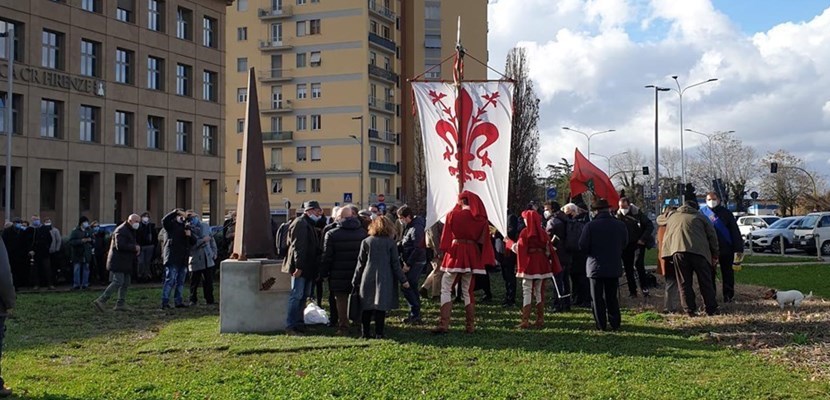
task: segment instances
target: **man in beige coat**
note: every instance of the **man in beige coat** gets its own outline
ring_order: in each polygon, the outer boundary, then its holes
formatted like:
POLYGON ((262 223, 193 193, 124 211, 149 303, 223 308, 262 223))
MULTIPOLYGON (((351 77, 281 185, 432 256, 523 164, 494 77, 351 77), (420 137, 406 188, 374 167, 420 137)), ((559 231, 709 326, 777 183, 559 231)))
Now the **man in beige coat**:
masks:
POLYGON ((719 251, 717 237, 714 228, 707 218, 699 212, 699 205, 694 201, 688 201, 667 219, 664 241, 661 246, 661 256, 665 258, 670 257, 675 265, 677 280, 679 284, 681 304, 688 316, 697 316, 696 295, 693 288, 693 274, 697 276, 700 289, 707 315, 718 315, 718 306, 713 286, 713 266, 717 264, 719 251))

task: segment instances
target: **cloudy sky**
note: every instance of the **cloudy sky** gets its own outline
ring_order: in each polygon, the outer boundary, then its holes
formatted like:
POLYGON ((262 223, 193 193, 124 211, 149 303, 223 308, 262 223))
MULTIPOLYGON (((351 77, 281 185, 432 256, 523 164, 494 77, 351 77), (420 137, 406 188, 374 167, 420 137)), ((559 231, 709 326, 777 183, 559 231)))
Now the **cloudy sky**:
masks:
MULTIPOLYGON (((684 127, 702 131, 735 130, 739 138, 757 148, 760 154, 780 148, 793 152, 826 177, 830 176, 830 2, 821 0, 489 0, 489 64, 501 70, 508 50, 517 45, 528 49, 530 73, 541 101, 541 166, 558 161, 562 156, 572 160, 574 147, 586 148, 585 137, 561 130, 562 125, 589 132, 613 129, 617 131, 593 138, 590 151, 608 155, 632 148, 653 153, 654 92, 643 87, 648 84, 676 87, 670 76, 678 75, 682 86, 716 77, 718 81, 689 89, 684 96, 684 127)), ((664 92, 660 101, 660 141, 662 145, 680 147, 678 96, 673 92, 664 92)), ((685 139, 687 156, 698 152, 693 148, 706 140, 701 136, 687 133, 685 139)), ((594 159, 599 166, 605 166, 603 159, 594 159)))

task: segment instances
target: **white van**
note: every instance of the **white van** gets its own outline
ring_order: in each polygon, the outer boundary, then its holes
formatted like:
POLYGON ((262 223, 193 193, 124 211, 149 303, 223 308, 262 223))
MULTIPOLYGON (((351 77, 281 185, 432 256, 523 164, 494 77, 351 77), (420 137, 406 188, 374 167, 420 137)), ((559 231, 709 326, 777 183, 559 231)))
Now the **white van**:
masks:
POLYGON ((820 241, 822 255, 830 255, 830 212, 818 212, 809 214, 804 217, 795 231, 793 237, 794 247, 801 249, 810 254, 816 254, 816 236, 820 241))

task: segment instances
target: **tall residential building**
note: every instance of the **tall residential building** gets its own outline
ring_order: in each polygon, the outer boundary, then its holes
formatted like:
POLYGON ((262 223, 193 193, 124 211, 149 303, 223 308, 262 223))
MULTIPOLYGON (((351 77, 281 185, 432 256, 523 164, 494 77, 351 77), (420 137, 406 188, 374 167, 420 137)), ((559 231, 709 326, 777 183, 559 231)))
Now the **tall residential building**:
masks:
MULTIPOLYGON (((248 67, 256 67, 268 184, 272 214, 287 215, 286 200, 296 209, 304 200, 315 199, 326 209, 349 201, 364 207, 376 202, 399 203, 406 200, 406 181, 413 148, 411 129, 404 126, 412 118, 406 78, 422 72, 431 63, 436 63, 454 51, 457 16, 463 8, 465 21, 469 18, 470 33, 465 32, 466 46, 479 57, 486 57, 486 0, 455 1, 343 0, 239 0, 228 11, 227 41, 233 50, 227 53, 227 108, 226 209, 234 209, 237 202, 248 67)), ((485 72, 473 67, 468 76, 484 78, 485 72)), ((453 76, 448 66, 433 78, 453 76)))
MULTIPOLYGON (((13 103, 7 104, 7 43, 0 37, 0 148, 5 148, 5 128, 10 122, 13 129, 12 174, 12 215, 26 219, 35 214, 51 218, 65 233, 76 225, 81 215, 105 223, 120 223, 131 213, 148 210, 157 222, 166 211, 176 207, 197 209, 209 215, 213 224, 221 221, 220 195, 223 170, 224 139, 225 13, 229 0, 9 0, 0 2, 0 33, 13 27, 13 103), (10 106, 13 112, 12 121, 6 121, 6 110, 10 106)), ((5 189, 5 157, 0 162, 0 193, 5 189)), ((6 204, 0 194, 0 212, 6 204)))

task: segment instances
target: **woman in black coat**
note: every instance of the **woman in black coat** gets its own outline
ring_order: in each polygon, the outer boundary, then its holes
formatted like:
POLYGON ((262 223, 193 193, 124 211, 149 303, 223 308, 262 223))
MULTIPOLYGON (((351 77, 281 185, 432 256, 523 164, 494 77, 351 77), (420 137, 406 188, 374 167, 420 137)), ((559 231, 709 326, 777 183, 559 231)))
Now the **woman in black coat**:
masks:
MULTIPOLYGON (((321 277, 329 279, 329 289, 334 295, 336 306, 338 334, 347 334, 349 325, 347 315, 348 297, 352 290, 352 281, 360 249, 361 243, 368 235, 359 218, 350 216, 337 223, 337 227, 328 231, 324 238, 324 249, 323 262, 321 268, 321 277)), ((342 211, 350 215, 351 211, 342 211)))

